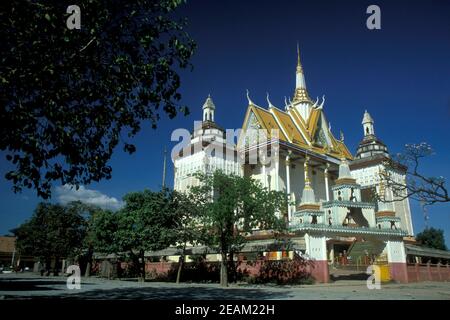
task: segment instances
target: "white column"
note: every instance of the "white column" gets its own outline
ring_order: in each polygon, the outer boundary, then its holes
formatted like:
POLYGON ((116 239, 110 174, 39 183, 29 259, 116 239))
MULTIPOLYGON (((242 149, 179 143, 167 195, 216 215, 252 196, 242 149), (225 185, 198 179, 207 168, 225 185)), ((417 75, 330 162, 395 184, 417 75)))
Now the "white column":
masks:
POLYGON ((267 188, 265 187, 267 187, 267 183, 266 168, 265 164, 262 163, 261 165, 262 167, 262 171, 263 187, 267 188))
POLYGON ((386 248, 388 260, 389 263, 406 263, 406 254, 404 245, 403 241, 399 240, 390 240, 386 241, 386 248))
POLYGON ((330 255, 331 265, 334 266, 334 244, 330 244, 330 255))
POLYGON ((327 256, 326 237, 322 235, 312 235, 306 232, 305 236, 306 254, 308 254, 311 259, 323 261, 327 261, 327 256))
MULTIPOLYGON (((286 157, 286 189, 288 197, 288 201, 290 202, 291 200, 290 175, 290 155, 289 155, 287 156, 286 157)), ((291 220, 291 206, 289 202, 288 207, 288 222, 292 221, 291 220)))
POLYGON ((324 171, 325 181, 326 201, 329 201, 329 175, 328 170, 330 165, 329 164, 328 162, 324 171))
POLYGON ((278 157, 275 161, 275 170, 274 168, 275 172, 274 176, 275 182, 275 189, 276 191, 280 191, 279 188, 279 164, 278 157))

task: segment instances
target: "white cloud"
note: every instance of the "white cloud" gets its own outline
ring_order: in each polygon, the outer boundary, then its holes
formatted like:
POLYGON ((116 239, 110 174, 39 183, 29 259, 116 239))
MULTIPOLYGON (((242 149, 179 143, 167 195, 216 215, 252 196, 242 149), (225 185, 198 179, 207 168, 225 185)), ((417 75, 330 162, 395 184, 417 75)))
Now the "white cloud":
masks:
POLYGON ((115 210, 119 209, 123 206, 123 202, 118 200, 114 197, 110 197, 104 194, 97 190, 86 189, 84 186, 80 186, 78 190, 76 190, 76 187, 67 184, 62 186, 56 187, 57 198, 59 203, 66 204, 72 201, 80 201, 84 203, 89 204, 96 205, 102 208, 107 209, 115 210))

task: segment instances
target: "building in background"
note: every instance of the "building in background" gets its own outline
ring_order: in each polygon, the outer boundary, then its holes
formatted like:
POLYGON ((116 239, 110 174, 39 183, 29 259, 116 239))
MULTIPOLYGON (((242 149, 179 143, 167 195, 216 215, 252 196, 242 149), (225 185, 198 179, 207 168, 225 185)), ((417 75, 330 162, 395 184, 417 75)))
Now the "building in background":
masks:
POLYGON ((15 263, 16 259, 16 238, 12 236, 0 236, 0 268, 8 268, 12 267, 15 263))
POLYGON ((194 129, 190 137, 190 141, 186 142, 182 149, 174 157, 174 190, 182 192, 187 192, 190 186, 198 185, 199 181, 192 175, 198 172, 206 173, 221 170, 227 174, 241 175, 241 168, 237 160, 236 146, 234 142, 226 140, 226 132, 215 121, 215 104, 209 95, 203 105, 203 121, 194 123, 194 129))

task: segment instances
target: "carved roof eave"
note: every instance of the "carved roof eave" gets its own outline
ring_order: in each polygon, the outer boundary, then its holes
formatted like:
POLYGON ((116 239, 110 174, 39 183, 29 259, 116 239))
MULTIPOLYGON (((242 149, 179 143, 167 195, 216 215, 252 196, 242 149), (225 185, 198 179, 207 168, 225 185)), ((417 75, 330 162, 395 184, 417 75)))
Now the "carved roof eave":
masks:
POLYGON ((347 184, 333 185, 331 188, 332 191, 339 190, 347 188, 361 189, 361 187, 360 185, 355 183, 356 184, 347 184))
POLYGON ((359 202, 347 201, 331 200, 333 201, 323 202, 322 207, 325 208, 331 208, 336 206, 339 207, 345 207, 364 208, 371 209, 375 208, 375 204, 374 203, 366 202, 359 202))
POLYGON ((293 213, 294 218, 295 217, 300 216, 320 216, 324 215, 324 212, 320 210, 300 210, 293 213))
POLYGON ((378 222, 382 222, 387 221, 389 222, 394 221, 399 222, 401 221, 400 217, 390 217, 385 216, 381 217, 376 217, 376 221, 378 222))
POLYGON ((362 227, 355 228, 339 226, 332 226, 321 224, 298 223, 290 226, 289 230, 297 233, 300 232, 309 232, 311 231, 332 233, 341 234, 367 235, 389 236, 402 237, 407 236, 407 232, 400 230, 387 229, 369 228, 360 228, 362 227))

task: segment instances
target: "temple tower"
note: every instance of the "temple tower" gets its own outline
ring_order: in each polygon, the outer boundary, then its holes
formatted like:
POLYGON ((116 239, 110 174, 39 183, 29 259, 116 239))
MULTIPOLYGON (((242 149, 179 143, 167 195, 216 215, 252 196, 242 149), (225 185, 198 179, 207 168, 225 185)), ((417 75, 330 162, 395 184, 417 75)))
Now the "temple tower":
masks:
MULTIPOLYGON (((382 173, 387 169, 383 163, 390 158, 387 146, 375 135, 374 124, 374 120, 366 109, 364 113, 362 123, 364 134, 362 141, 358 144, 355 160, 351 162, 350 166, 352 175, 356 180, 358 184, 362 187, 361 192, 362 200, 368 202, 374 201, 374 193, 381 195, 386 201, 378 201, 376 211, 383 212, 390 217, 394 217, 387 222, 388 218, 384 217, 385 223, 394 224, 404 230, 411 236, 413 235, 413 228, 410 208, 409 199, 397 200, 392 191, 382 180, 382 173)), ((392 172, 399 183, 406 183, 406 168, 397 172, 392 172)))

